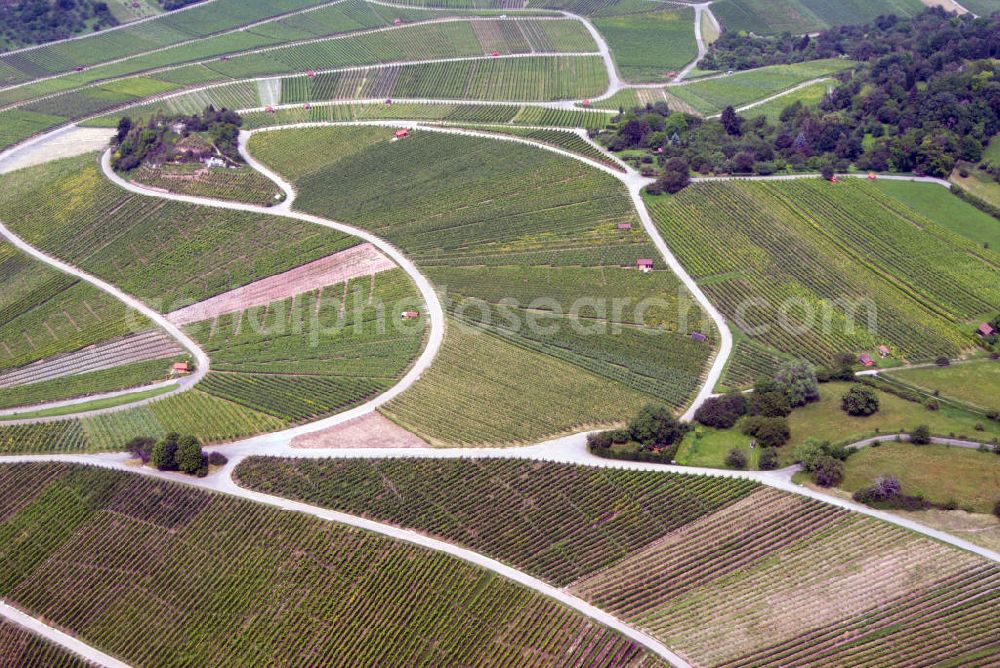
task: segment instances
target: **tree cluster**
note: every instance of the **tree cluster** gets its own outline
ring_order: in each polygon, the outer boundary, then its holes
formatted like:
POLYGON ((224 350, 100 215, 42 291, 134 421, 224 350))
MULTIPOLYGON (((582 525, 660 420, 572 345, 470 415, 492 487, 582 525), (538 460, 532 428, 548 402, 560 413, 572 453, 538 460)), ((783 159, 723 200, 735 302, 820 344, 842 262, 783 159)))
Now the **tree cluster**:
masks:
POLYGON ((238 148, 238 140, 242 119, 235 111, 208 106, 200 115, 158 115, 143 123, 135 123, 127 116, 120 119, 115 137, 111 140, 114 148, 112 165, 115 170, 125 172, 132 170, 144 163, 158 163, 184 161, 203 158, 207 155, 219 157, 233 163, 243 163, 238 148))
POLYGON ((894 15, 880 16, 869 24, 834 27, 821 32, 814 37, 785 34, 777 36, 760 36, 736 32, 725 32, 712 46, 697 67, 706 70, 745 70, 769 65, 788 64, 843 56, 857 61, 872 61, 893 53, 913 53, 922 58, 930 58, 940 53, 948 60, 968 60, 997 57, 997 27, 987 19, 976 21, 970 16, 959 17, 940 8, 933 8, 911 18, 900 18, 894 15))
POLYGON ((854 385, 841 397, 841 406, 843 411, 852 416, 861 417, 866 417, 872 415, 878 411, 880 406, 879 397, 873 389, 860 385, 854 385))
POLYGON ((613 445, 623 445, 631 442, 637 444, 640 452, 659 453, 666 461, 672 459, 683 438, 691 428, 690 424, 678 420, 666 405, 650 404, 643 407, 629 423, 627 428, 593 433, 587 436, 588 449, 607 452, 613 445))
POLYGON ((828 442, 811 438, 796 448, 794 454, 796 461, 800 463, 805 471, 809 473, 816 484, 825 487, 837 486, 843 479, 845 467, 844 463, 853 451, 841 446, 833 446, 828 442))
POLYGON ((172 431, 159 440, 147 437, 138 437, 133 439, 126 445, 126 449, 145 464, 162 471, 177 471, 200 477, 207 475, 209 465, 223 465, 228 460, 220 453, 214 452, 209 455, 203 453, 201 444, 196 437, 189 435, 181 435, 172 431))
POLYGON ((110 11, 107 2, 96 0, 20 0, 16 2, 0 2, 0 45, 5 43, 14 48, 64 39, 89 31, 97 31, 119 23, 110 11))
MULTIPOLYGON (((946 178, 959 160, 980 162, 986 142, 1000 130, 1000 49, 1000 14, 987 18, 954 17, 940 10, 930 10, 913 19, 881 19, 872 25, 837 29, 820 34, 807 49, 796 51, 793 45, 789 58, 841 54, 860 61, 860 66, 836 76, 818 109, 795 102, 784 109, 775 125, 762 116, 747 120, 728 107, 718 119, 703 119, 670 111, 665 103, 621 112, 609 132, 600 137, 610 150, 650 149, 657 158, 664 177, 652 190, 669 193, 666 183, 679 183, 675 172, 682 159, 697 173, 766 175, 784 171, 821 171, 830 175, 854 166, 862 170, 908 172, 946 178), (672 165, 669 181, 665 167, 672 165)), ((776 45, 787 44, 780 38, 745 38, 753 45, 760 39, 773 39, 776 45)))

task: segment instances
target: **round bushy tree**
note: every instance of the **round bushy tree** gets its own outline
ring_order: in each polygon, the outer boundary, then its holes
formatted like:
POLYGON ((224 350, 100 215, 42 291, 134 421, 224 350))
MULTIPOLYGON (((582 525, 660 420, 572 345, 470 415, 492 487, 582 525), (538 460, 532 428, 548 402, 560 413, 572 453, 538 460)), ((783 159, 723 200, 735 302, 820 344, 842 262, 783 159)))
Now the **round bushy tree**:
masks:
POLYGON ((629 424, 630 437, 647 448, 662 447, 671 445, 679 440, 688 431, 688 426, 677 419, 667 406, 650 404, 642 408, 639 413, 629 424))
POLYGON ((761 470, 766 471, 778 469, 779 463, 779 456, 776 448, 768 447, 769 448, 764 448, 760 455, 758 465, 761 470))
POLYGON ((856 385, 848 390, 848 392, 842 396, 842 409, 850 415, 855 416, 869 416, 875 413, 879 410, 879 399, 875 391, 869 388, 856 385))
POLYGON ((911 443, 918 445, 923 445, 931 443, 931 432, 929 426, 922 424, 913 429, 910 438, 911 443))
POLYGON ((201 444, 194 436, 187 435, 182 437, 178 440, 175 455, 177 467, 181 472, 193 474, 197 473, 202 466, 203 462, 203 456, 201 444))
POLYGON ((168 434, 154 444, 150 454, 150 464, 159 470, 177 470, 176 454, 178 445, 179 434, 173 432, 168 434))
POLYGON ((791 407, 799 407, 820 400, 820 390, 815 370, 808 362, 790 362, 781 366, 774 379, 776 384, 780 385, 789 401, 791 407))
POLYGON ((699 407, 695 414, 695 420, 706 426, 721 429, 731 428, 747 411, 748 402, 746 396, 739 392, 736 392, 708 399, 699 407))
POLYGON ((824 455, 818 459, 812 472, 814 481, 819 485, 825 487, 830 487, 838 485, 843 479, 845 467, 843 461, 827 455, 824 455))
POLYGON ((729 451, 725 460, 725 464, 730 468, 741 470, 745 469, 747 467, 748 459, 744 451, 738 448, 734 448, 729 451))
POLYGON ((786 443, 790 437, 790 430, 787 419, 782 417, 751 416, 743 422, 743 433, 755 438, 760 446, 766 448, 776 448, 786 443))

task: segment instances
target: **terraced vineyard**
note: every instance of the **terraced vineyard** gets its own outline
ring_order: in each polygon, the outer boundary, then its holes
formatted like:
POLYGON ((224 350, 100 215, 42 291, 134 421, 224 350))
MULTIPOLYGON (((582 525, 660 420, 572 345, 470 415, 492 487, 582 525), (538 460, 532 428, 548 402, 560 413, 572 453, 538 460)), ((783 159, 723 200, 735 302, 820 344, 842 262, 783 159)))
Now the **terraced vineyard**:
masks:
POLYGON ((780 355, 790 355, 824 363, 838 352, 870 350, 884 343, 912 362, 942 355, 953 356, 971 344, 959 323, 975 321, 979 314, 992 312, 1000 302, 1000 256, 935 224, 860 179, 834 185, 817 179, 788 182, 747 182, 699 183, 673 198, 649 199, 651 211, 667 241, 690 272, 729 319, 780 355))
POLYGON ((313 122, 332 122, 366 120, 391 120, 396 119, 438 121, 452 124, 475 123, 503 124, 594 129, 604 128, 610 121, 611 114, 607 113, 554 109, 540 107, 497 104, 482 105, 468 104, 424 104, 392 101, 392 104, 378 103, 356 103, 312 104, 278 108, 273 112, 258 111, 243 113, 244 128, 251 130, 271 126, 313 122))
POLYGON ((44 640, 19 626, 0 618, 0 655, 13 666, 21 666, 25 668, 87 668, 90 664, 60 647, 44 640))
POLYGON ((712 10, 727 30, 754 32, 758 34, 779 34, 786 31, 796 34, 816 32, 832 26, 847 25, 857 25, 871 22, 880 15, 913 16, 924 10, 925 5, 918 0, 839 0, 835 2, 826 2, 822 0, 721 0, 713 5, 712 10))
POLYGON ((158 359, 122 365, 107 369, 82 373, 0 389, 0 409, 10 408, 30 405, 143 386, 153 382, 166 380, 173 361, 181 361, 181 356, 174 358, 158 359))
POLYGON ((446 306, 453 317, 474 329, 450 333, 440 360, 415 387, 385 407, 386 414, 433 443, 519 442, 589 425, 619 422, 629 410, 656 397, 680 408, 695 391, 711 350, 712 331, 673 274, 662 270, 646 274, 631 269, 637 258, 657 258, 657 253, 643 232, 624 189, 614 178, 571 159, 524 145, 418 130, 402 141, 392 141, 390 128, 333 128, 264 132, 253 137, 249 149, 296 184, 298 208, 359 225, 391 241, 418 262, 441 290, 447 290, 446 306), (503 374, 507 380, 484 382, 482 369, 496 367, 488 361, 493 356, 520 372, 503 374), (525 391, 535 398, 534 408, 515 416, 525 391), (697 342, 687 335, 699 326, 710 340, 697 342), (451 183, 447 174, 468 174, 460 188, 451 183), (613 313, 609 307, 615 299, 630 300, 613 313))
POLYGON ((182 165, 162 165, 156 169, 143 165, 132 175, 134 181, 151 187, 181 194, 244 202, 261 205, 270 205, 285 197, 279 187, 267 178, 249 167, 233 168, 207 168, 200 164, 186 164, 182 165))
POLYGON ((962 666, 995 653, 1000 622, 993 613, 1000 594, 1000 569, 988 561, 887 524, 831 506, 737 480, 580 468, 569 465, 487 460, 407 460, 335 461, 251 459, 239 465, 239 480, 252 487, 418 529, 497 555, 521 567, 541 573, 589 601, 649 631, 695 665, 894 665, 951 660, 962 666))
POLYGON ((562 149, 574 154, 605 165, 621 172, 625 171, 624 167, 616 160, 589 142, 576 132, 569 130, 541 129, 498 126, 485 126, 467 125, 469 129, 480 132, 485 132, 524 138, 539 143, 562 149))
POLYGON ((14 232, 33 245, 102 278, 164 313, 355 245, 359 240, 320 226, 289 219, 198 206, 132 194, 106 181, 92 154, 13 172, 0 179, 0 216, 14 232))
POLYGON ((670 8, 664 11, 595 18, 594 25, 606 39, 612 51, 618 69, 625 80, 635 82, 668 80, 667 71, 678 71, 698 57, 698 50, 693 29, 695 11, 688 7, 670 8))
POLYGON ((426 317, 399 323, 399 312, 410 309, 423 313, 425 309, 407 275, 399 268, 312 291, 299 296, 192 324, 186 328, 212 359, 212 370, 198 387, 208 393, 291 423, 318 419, 364 402, 395 384, 420 352, 426 328, 426 317))
POLYGON ((61 353, 69 352, 129 333, 132 328, 149 328, 151 323, 109 295, 86 283, 50 268, 22 254, 6 241, 0 244, 0 276, 5 286, 0 303, 0 371, 7 371, 61 353))
POLYGON ((226 666, 274 664, 302 666, 381 665, 388 661, 427 665, 478 665, 495 662, 528 665, 648 666, 662 664, 633 643, 540 595, 446 555, 304 515, 135 475, 78 466, 43 464, 0 467, 0 489, 18 491, 2 495, 0 534, 5 568, 0 579, 0 596, 134 665, 188 662, 226 666), (230 630, 241 627, 240 642, 232 642, 230 630), (143 586, 122 590, 123 582, 142 582, 143 586))
POLYGON ((520 460, 362 460, 308 460, 252 458, 242 462, 235 473, 241 484, 254 489, 425 531, 465 545, 561 586, 607 567, 683 525, 749 495, 758 485, 742 480, 593 468, 520 460))

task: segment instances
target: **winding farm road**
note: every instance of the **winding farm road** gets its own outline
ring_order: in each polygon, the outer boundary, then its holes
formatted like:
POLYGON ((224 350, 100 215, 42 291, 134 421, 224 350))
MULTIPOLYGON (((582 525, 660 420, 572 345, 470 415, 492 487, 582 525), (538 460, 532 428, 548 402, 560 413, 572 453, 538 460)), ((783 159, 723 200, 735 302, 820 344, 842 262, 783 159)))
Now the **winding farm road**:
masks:
MULTIPOLYGON (((172 323, 163 315, 148 306, 140 300, 127 294, 111 284, 59 259, 53 257, 35 248, 10 231, 4 224, 0 222, 0 235, 22 252, 39 261, 59 271, 76 277, 110 295, 144 316, 168 333, 184 347, 195 359, 196 367, 194 373, 177 381, 177 388, 156 397, 108 408, 89 411, 84 414, 91 416, 114 412, 141 405, 190 389, 208 373, 210 361, 206 353, 178 327, 172 323)), ((5 421, 4 424, 14 424, 63 420, 76 417, 75 413, 56 417, 5 421)), ((81 403, 99 398, 93 396, 74 400, 81 403)), ((32 407, 32 410, 41 410, 45 405, 32 407)), ((144 388, 135 388, 131 391, 140 391, 144 388)))
POLYGON ((676 83, 683 81, 704 57, 708 53, 708 48, 703 36, 702 25, 703 15, 707 12, 711 20, 717 25, 717 21, 711 12, 710 7, 711 1, 699 4, 691 5, 695 10, 694 25, 694 32, 697 44, 698 54, 696 58, 682 69, 673 80, 676 83))
MULTIPOLYGON (((158 478, 313 516, 327 521, 338 522, 450 555, 495 573, 557 601, 617 631, 662 657, 678 668, 690 668, 690 664, 660 642, 608 613, 566 592, 510 566, 463 547, 414 531, 284 498, 256 492, 240 486, 232 477, 236 466, 247 457, 266 456, 301 458, 361 458, 378 459, 401 458, 510 458, 562 463, 595 467, 702 475, 747 479, 787 492, 817 500, 890 523, 1000 563, 1000 554, 951 535, 905 518, 823 493, 791 482, 796 468, 767 472, 744 472, 604 459, 587 451, 585 434, 578 434, 526 447, 445 449, 429 448, 399 449, 360 448, 356 449, 315 449, 293 448, 289 445, 263 447, 250 441, 222 447, 230 461, 219 471, 202 479, 136 466, 129 462, 129 454, 0 456, 0 465, 33 462, 61 462, 91 465, 158 478)), ((83 644, 50 627, 36 621, 35 632, 83 655, 82 651, 65 643, 83 644)), ((102 665, 118 667, 124 664, 97 661, 102 665)), ((80 649, 100 653, 84 645, 80 649)), ((0 614, 6 616, 4 608, 0 605, 0 614)))
MULTIPOLYGON (((326 227, 367 241, 384 253, 406 272, 416 286, 428 310, 430 330, 426 346, 409 370, 393 387, 360 406, 327 418, 280 432, 284 437, 289 438, 328 428, 369 413, 400 394, 414 384, 431 364, 436 356, 444 339, 445 317, 439 298, 432 284, 403 253, 384 240, 363 229, 281 207, 265 207, 230 201, 156 191, 125 180, 115 173, 111 166, 111 150, 103 154, 101 164, 104 175, 112 182, 124 189, 137 194, 204 206, 294 219, 326 227)), ((292 186, 271 172, 265 172, 288 194, 290 200, 295 197, 292 186)))
MULTIPOLYGON (((433 286, 399 250, 365 230, 292 210, 295 192, 292 185, 245 153, 245 140, 251 135, 243 134, 243 151, 248 163, 278 184, 287 196, 284 202, 272 208, 155 191, 123 180, 110 169, 110 153, 102 156, 103 173, 120 187, 139 194, 201 205, 297 219, 351 234, 377 246, 412 278, 427 306, 431 328, 426 346, 413 366, 394 387, 362 406, 314 423, 253 438, 219 448, 231 459, 222 470, 202 480, 133 466, 125 454, 0 456, 0 463, 59 461, 95 465, 156 477, 342 523, 442 552, 486 569, 558 601, 638 642, 680 668, 690 665, 658 641, 580 599, 509 566, 472 551, 412 531, 241 488, 231 477, 236 465, 249 456, 275 456, 309 458, 468 457, 499 457, 543 460, 582 465, 744 478, 887 521, 1000 563, 1000 554, 921 524, 795 484, 791 477, 795 469, 769 472, 742 472, 609 460, 591 455, 585 445, 586 434, 576 434, 527 447, 454 449, 307 449, 290 447, 294 437, 333 426, 371 412, 410 387, 433 362, 445 335, 445 315, 433 286)), ((415 121, 358 121, 351 123, 319 123, 263 128, 259 132, 318 125, 379 125, 458 134, 526 144, 578 160, 614 176, 625 185, 645 230, 666 262, 713 321, 719 333, 720 344, 702 386, 684 417, 689 420, 698 406, 712 394, 733 348, 733 339, 725 320, 669 248, 644 205, 640 190, 651 181, 627 167, 624 174, 608 166, 561 149, 523 138, 430 125, 415 121)), ((186 380, 185 388, 194 384, 209 370, 209 360, 202 350, 167 319, 111 285, 35 249, 0 225, 0 234, 24 252, 49 265, 87 281, 142 313, 172 334, 198 359, 197 373, 186 380)), ((127 665, 0 602, 0 615, 100 665, 116 668, 127 665)), ((606 99, 627 86, 621 81, 608 44, 588 19, 564 11, 563 16, 581 21, 598 45, 597 53, 552 55, 600 55, 608 74, 608 89, 596 99, 606 99)), ((701 31, 701 20, 710 3, 695 4, 695 31, 700 56, 679 74, 672 85, 680 85, 707 50, 701 31)), ((574 101, 542 102, 495 101, 483 104, 522 104, 564 109, 579 109, 574 101)), ((66 131, 66 127, 21 144, 21 149, 37 141, 41 150, 47 137, 66 131)), ((950 187, 945 181, 924 178, 883 176, 879 178, 933 182, 950 187)), ((813 80, 744 108, 751 108, 820 80, 813 80)), ((816 177, 808 174, 760 177, 763 181, 816 177)), ((446 104, 476 104, 466 100, 426 100, 446 104)), ((456 58, 410 62, 447 62, 480 58, 456 58)), ((17 152, 8 151, 0 156, 0 167, 17 152)), ((370 1, 393 8, 406 6, 380 0, 370 1)), ((851 447, 862 447, 877 439, 864 439, 851 447)), ((948 442, 959 447, 979 447, 966 443, 948 442)), ((347 69, 369 69, 380 65, 370 65, 347 69)), ((726 180, 748 177, 721 177, 726 180)), ((124 410, 128 405, 109 410, 124 410)))

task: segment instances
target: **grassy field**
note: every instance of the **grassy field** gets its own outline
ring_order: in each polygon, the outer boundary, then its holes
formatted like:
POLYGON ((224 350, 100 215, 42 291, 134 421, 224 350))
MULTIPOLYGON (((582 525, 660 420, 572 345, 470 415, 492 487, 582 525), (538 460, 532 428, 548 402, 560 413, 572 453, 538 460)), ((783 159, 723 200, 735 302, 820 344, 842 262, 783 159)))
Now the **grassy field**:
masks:
POLYGON ((756 343, 765 345, 780 355, 802 357, 821 364, 839 352, 870 352, 883 343, 893 351, 893 359, 926 360, 943 354, 953 356, 972 345, 969 333, 955 321, 977 322, 1000 302, 998 271, 1000 257, 900 203, 874 186, 855 178, 836 185, 819 181, 697 183, 676 196, 646 199, 668 244, 718 307, 756 343))
POLYGON ((732 75, 692 82, 684 85, 669 87, 668 92, 699 113, 706 115, 719 114, 727 105, 738 107, 776 94, 810 80, 825 77, 854 65, 853 61, 837 59, 811 61, 790 65, 776 65, 736 73, 732 75))
POLYGON ((690 8, 679 8, 674 10, 594 19, 594 24, 608 42, 618 69, 624 80, 635 82, 663 81, 669 78, 664 75, 668 71, 677 71, 696 58, 698 52, 693 29, 694 10, 690 8))
POLYGON ((963 0, 961 5, 970 11, 980 15, 988 15, 1000 10, 1000 0, 963 0))
POLYGON ((1000 363, 992 360, 981 361, 958 364, 943 368, 939 367, 905 369, 889 372, 889 377, 929 393, 938 393, 945 398, 950 398, 988 410, 1000 410, 1000 363))
POLYGON ((789 419, 792 436, 791 441, 781 449, 789 455, 794 447, 811 437, 843 444, 851 443, 867 437, 885 434, 888 441, 899 431, 909 431, 922 424, 928 425, 934 435, 964 437, 970 439, 987 440, 1000 435, 1000 424, 964 411, 943 406, 937 411, 929 411, 921 404, 907 401, 886 392, 877 392, 880 400, 880 410, 870 417, 851 417, 841 410, 840 400, 851 384, 838 382, 821 385, 822 399, 818 402, 793 411, 789 419), (982 424, 985 430, 981 432, 975 429, 976 424, 982 424))
POLYGON ((165 312, 286 270, 357 244, 355 238, 306 222, 187 204, 132 194, 110 183, 103 177, 92 153, 14 172, 0 179, 0 215, 15 232, 31 244, 96 275, 165 312))
POLYGON ((510 581, 446 555, 331 522, 149 478, 92 468, 45 464, 0 468, 3 572, 0 593, 6 601, 133 665, 212 664, 218 666, 279 665, 299 666, 384 665, 387 661, 416 665, 475 665, 486 663, 548 665, 639 666, 658 665, 640 647, 584 617, 510 581), (234 642, 228 632, 240 627, 240 642, 234 642), (142 587, 121 587, 126 582, 142 582, 142 587))
MULTIPOLYGON (((995 207, 1000 207, 1000 186, 990 174, 970 164, 960 162, 960 167, 953 172, 950 178, 951 182, 957 185, 976 197, 995 207), (969 175, 963 178, 958 171, 963 168, 967 169, 969 175)), ((994 218, 992 229, 984 233, 984 237, 991 241, 995 238, 996 222, 994 218)), ((1000 159, 994 158, 994 164, 1000 164, 1000 159)), ((999 144, 995 140, 990 146, 999 144)))
POLYGON ((569 158, 513 143, 418 131, 396 142, 388 128, 321 128, 255 134, 250 150, 296 184, 299 208, 359 225, 393 242, 420 264, 446 297, 445 303, 453 318, 492 336, 448 333, 461 338, 446 344, 448 372, 429 372, 411 391, 385 408, 390 417, 435 443, 521 442, 585 425, 618 423, 631 407, 656 397, 680 409, 696 389, 712 344, 692 341, 687 328, 702 328, 712 341, 714 334, 670 271, 643 274, 630 268, 637 258, 656 258, 622 186, 610 176, 569 158), (518 418, 512 409, 525 390, 538 399, 530 415, 518 418), (491 366, 483 346, 511 368, 495 379, 481 371, 491 366), (453 186, 448 174, 467 174, 461 188, 453 186), (652 298, 658 303, 640 314, 635 305, 652 298), (467 418, 464 425, 455 420, 459 405, 467 418), (616 300, 625 300, 616 313, 610 306, 616 300), (680 321, 690 307, 688 325, 680 321), (533 363, 546 371, 528 371, 533 363))
POLYGON ((921 12, 926 7, 918 0, 842 0, 832 3, 821 0, 720 0, 711 8, 727 31, 747 31, 759 34, 779 34, 786 31, 798 34, 816 32, 833 26, 869 23, 880 15, 891 13, 900 16, 912 16, 921 12))
POLYGON ((805 107, 817 108, 820 103, 827 95, 834 82, 830 81, 824 81, 804 87, 746 111, 741 112, 741 117, 750 118, 765 117, 769 123, 779 125, 781 113, 789 106, 800 101, 805 107))
POLYGON ((991 611, 1000 569, 980 558, 891 525, 821 503, 769 489, 748 487, 737 493, 737 481, 574 467, 536 462, 414 460, 321 462, 267 459, 244 462, 239 477, 252 486, 353 513, 364 513, 496 554, 518 565, 549 573, 573 593, 645 629, 696 665, 854 665, 860 656, 866 663, 904 665, 913 650, 927 660, 971 658, 995 637, 998 621, 991 611), (608 554, 610 535, 616 535, 617 560, 578 556, 570 569, 558 566, 562 559, 583 549, 608 554), (928 642, 927 627, 969 630, 945 647, 928 642), (713 500, 703 511, 687 516, 682 509, 696 498, 713 500), (666 491, 676 485, 697 485, 697 496, 666 491), (660 493, 675 498, 669 504, 656 503, 660 493), (663 535, 664 523, 682 523, 663 535), (814 605, 817 595, 825 597, 823 606, 814 605), (950 606, 962 600, 961 611, 950 606))
MULTIPOLYGON (((1000 249, 1000 221, 985 213, 950 193, 947 189, 935 184, 883 180, 876 181, 876 186, 885 193, 891 196, 940 225, 980 245, 986 244, 993 249, 1000 249)), ((953 178, 959 180, 963 188, 976 177, 962 179, 956 174, 953 178)), ((980 196, 973 188, 967 188, 980 196)), ((999 193, 1000 186, 996 186, 999 193)))
POLYGON ((959 507, 970 512, 991 513, 995 505, 1000 499, 1000 458, 995 453, 940 445, 915 446, 911 444, 888 442, 874 448, 866 447, 848 459, 841 488, 851 492, 871 485, 875 478, 881 475, 892 474, 900 480, 903 493, 913 496, 920 496, 935 504, 955 503, 959 507))
MULTIPOLYGON (((880 409, 876 414, 866 417, 851 417, 841 409, 841 399, 852 383, 834 382, 820 385, 821 401, 794 410, 788 418, 791 435, 789 443, 778 449, 782 466, 794 464, 793 452, 796 447, 811 438, 845 445, 870 437, 884 435, 886 442, 892 441, 899 432, 908 432, 922 424, 928 425, 935 436, 951 436, 987 442, 1000 436, 1000 424, 960 408, 944 405, 937 411, 930 411, 924 405, 906 400, 887 392, 876 390, 880 403, 880 409), (976 430, 976 425, 982 425, 983 431, 976 430)), ((725 459, 731 448, 741 448, 749 459, 749 468, 756 468, 760 449, 750 449, 749 444, 750 438, 742 434, 738 423, 733 429, 719 430, 702 427, 686 436, 676 456, 677 462, 682 465, 726 468, 725 459)))

